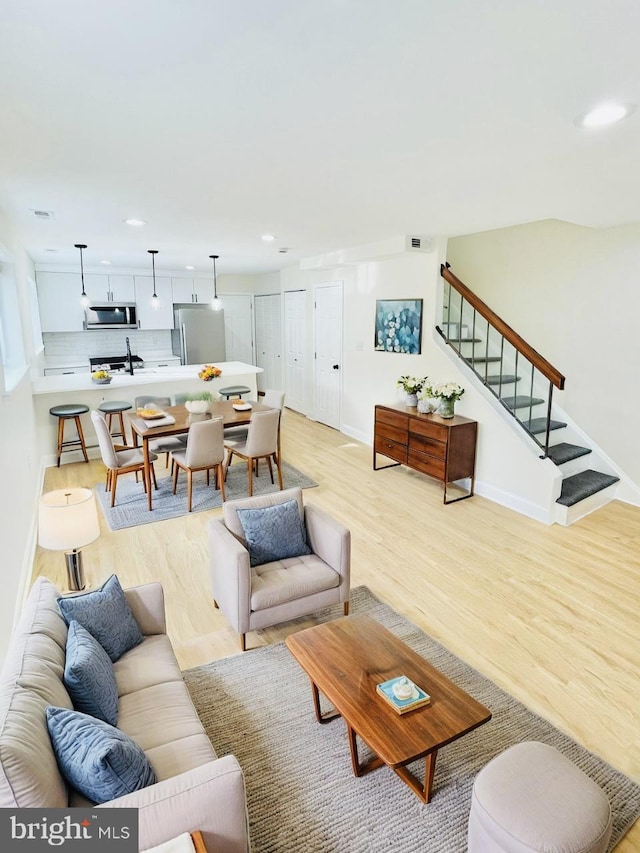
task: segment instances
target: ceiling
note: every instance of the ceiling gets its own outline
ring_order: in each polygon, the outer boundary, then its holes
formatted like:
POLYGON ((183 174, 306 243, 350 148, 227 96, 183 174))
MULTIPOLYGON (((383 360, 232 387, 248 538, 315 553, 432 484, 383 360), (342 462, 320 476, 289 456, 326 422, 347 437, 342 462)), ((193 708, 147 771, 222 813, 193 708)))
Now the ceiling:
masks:
POLYGON ((550 217, 597 227, 640 221, 640 110, 612 128, 591 132, 574 125, 575 116, 606 99, 640 104, 640 4, 631 0, 317 0, 24 0, 3 4, 0 26, 0 206, 15 223, 20 240, 37 263, 77 262, 76 242, 86 243, 85 264, 147 265, 149 248, 158 249, 157 268, 210 270, 209 254, 219 254, 218 273, 263 273, 289 266, 307 256, 402 234, 458 235, 550 217), (122 220, 135 216, 148 221, 144 228, 130 228, 122 220), (35 218, 34 209, 54 212, 51 221, 35 218), (271 244, 261 241, 264 232, 277 235, 271 244))

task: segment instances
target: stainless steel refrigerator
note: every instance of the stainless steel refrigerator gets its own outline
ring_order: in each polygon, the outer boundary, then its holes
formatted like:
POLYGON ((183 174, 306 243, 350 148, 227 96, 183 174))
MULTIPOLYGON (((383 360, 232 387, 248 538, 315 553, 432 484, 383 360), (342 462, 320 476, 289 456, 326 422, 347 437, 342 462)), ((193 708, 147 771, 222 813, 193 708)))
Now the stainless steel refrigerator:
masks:
POLYGON ((224 310, 216 311, 212 310, 208 305, 197 306, 191 305, 179 306, 174 306, 174 328, 172 332, 172 347, 174 355, 180 356, 182 364, 202 364, 216 362, 222 362, 226 361, 224 314, 224 310))

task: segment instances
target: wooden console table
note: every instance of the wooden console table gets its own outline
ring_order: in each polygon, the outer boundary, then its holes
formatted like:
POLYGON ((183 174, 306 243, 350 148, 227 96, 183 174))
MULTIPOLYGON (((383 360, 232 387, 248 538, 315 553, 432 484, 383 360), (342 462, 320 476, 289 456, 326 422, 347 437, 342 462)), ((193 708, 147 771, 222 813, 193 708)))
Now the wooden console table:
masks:
POLYGON ((445 505, 472 496, 474 492, 477 422, 461 416, 446 419, 434 414, 417 413, 417 409, 400 404, 375 405, 375 417, 373 459, 373 469, 377 470, 394 465, 377 466, 377 454, 395 460, 395 465, 402 464, 436 478, 443 483, 443 497, 445 505), (447 498, 447 484, 464 479, 471 479, 468 493, 456 498, 447 498))

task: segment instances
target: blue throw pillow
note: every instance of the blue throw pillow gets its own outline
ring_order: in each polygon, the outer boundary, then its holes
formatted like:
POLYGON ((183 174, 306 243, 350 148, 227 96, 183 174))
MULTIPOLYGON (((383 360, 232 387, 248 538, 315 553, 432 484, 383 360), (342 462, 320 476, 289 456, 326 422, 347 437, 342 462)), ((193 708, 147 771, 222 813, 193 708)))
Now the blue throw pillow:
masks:
POLYGON ((114 573, 98 590, 82 594, 57 598, 58 606, 67 625, 73 620, 79 622, 103 647, 113 662, 117 661, 124 653, 142 642, 143 638, 138 625, 130 609, 118 579, 114 573))
POLYGON ((238 517, 243 530, 250 556, 250 565, 255 566, 288 558, 311 554, 311 549, 307 543, 304 521, 301 519, 297 501, 293 499, 283 503, 267 507, 251 509, 237 509, 238 517))
POLYGON ((66 648, 66 657, 64 675, 64 683, 70 695, 75 709, 115 726, 118 718, 118 693, 113 664, 106 651, 92 635, 76 621, 72 620, 69 626, 66 648))
POLYGON ((156 776, 143 750, 129 737, 118 729, 90 716, 63 708, 48 706, 46 710, 46 720, 57 761, 63 775, 70 785, 95 803, 103 803, 138 790, 156 782, 156 776))

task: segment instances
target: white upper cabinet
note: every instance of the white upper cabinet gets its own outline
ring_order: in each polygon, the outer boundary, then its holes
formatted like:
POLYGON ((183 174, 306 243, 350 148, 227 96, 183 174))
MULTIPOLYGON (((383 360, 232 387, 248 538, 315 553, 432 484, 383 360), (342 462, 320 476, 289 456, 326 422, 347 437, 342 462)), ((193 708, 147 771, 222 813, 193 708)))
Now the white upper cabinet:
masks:
POLYGON ((210 302, 213 298, 213 282, 205 279, 181 278, 172 278, 173 303, 203 303, 210 302))
POLYGON ((87 294, 92 302, 98 302, 131 303, 135 301, 134 277, 130 275, 116 274, 112 275, 100 274, 85 274, 85 289, 87 294))
POLYGON ((158 307, 156 311, 152 306, 153 288, 153 276, 135 276, 135 300, 137 308, 137 317, 140 330, 167 329, 173 329, 172 280, 167 277, 156 276, 156 293, 158 297, 158 307))
POLYGON ((80 301, 82 289, 80 273, 36 272, 37 291, 42 333, 79 331, 83 330, 84 310, 80 301))

